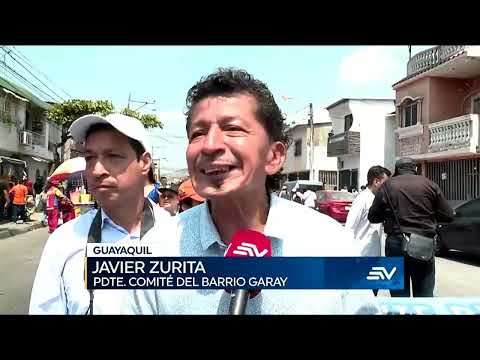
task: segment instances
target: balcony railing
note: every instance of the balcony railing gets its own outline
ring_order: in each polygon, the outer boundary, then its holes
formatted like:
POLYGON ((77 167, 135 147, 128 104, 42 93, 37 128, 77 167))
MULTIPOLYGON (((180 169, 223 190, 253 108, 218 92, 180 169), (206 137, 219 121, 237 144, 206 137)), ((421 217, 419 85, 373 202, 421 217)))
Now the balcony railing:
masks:
POLYGON ((46 146, 45 141, 46 139, 44 134, 41 134, 37 133, 27 130, 23 130, 19 131, 19 141, 21 145, 26 145, 41 146, 45 147, 46 146))
POLYGON ((408 61, 407 68, 407 74, 408 76, 427 70, 436 66, 448 59, 452 56, 457 54, 461 52, 465 49, 465 45, 449 45, 447 46, 439 46, 428 49, 421 52, 415 55, 408 61))
POLYGON ((479 144, 479 114, 468 114, 463 116, 458 117, 430 124, 429 127, 430 141, 428 149, 430 153, 443 151, 463 149, 469 152, 476 152, 479 144))
POLYGON ((349 154, 350 155, 359 154, 360 150, 360 132, 347 131, 347 132, 337 134, 333 135, 328 139, 327 150, 327 156, 332 157, 349 154))

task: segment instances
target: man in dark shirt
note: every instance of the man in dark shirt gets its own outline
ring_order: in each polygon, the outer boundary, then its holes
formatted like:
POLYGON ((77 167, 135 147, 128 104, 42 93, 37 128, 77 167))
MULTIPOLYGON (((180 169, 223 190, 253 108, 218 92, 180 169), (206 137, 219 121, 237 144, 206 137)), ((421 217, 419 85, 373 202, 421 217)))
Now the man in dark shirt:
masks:
POLYGON ((416 166, 411 158, 402 158, 396 162, 394 176, 380 188, 369 211, 368 220, 372 223, 384 223, 384 228, 387 235, 385 249, 386 256, 405 256, 404 276, 406 285, 404 290, 390 290, 391 297, 403 296, 410 297, 410 278, 412 282, 413 297, 433 297, 433 292, 435 285, 435 260, 425 261, 415 259, 408 256, 402 251, 402 233, 409 234, 413 233, 433 238, 436 234, 436 227, 438 222, 449 222, 453 220, 453 213, 438 185, 423 176, 417 175, 416 166), (386 196, 386 189, 397 214, 400 227, 398 226, 386 196))
POLYGON ((33 188, 35 192, 36 195, 38 195, 43 191, 44 183, 43 178, 38 176, 33 186, 33 188))

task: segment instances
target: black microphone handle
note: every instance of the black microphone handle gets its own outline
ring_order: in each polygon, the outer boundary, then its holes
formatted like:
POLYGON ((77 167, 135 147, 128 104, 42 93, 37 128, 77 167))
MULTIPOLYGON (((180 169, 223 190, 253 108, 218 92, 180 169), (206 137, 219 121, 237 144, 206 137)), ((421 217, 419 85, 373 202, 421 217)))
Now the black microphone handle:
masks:
POLYGON ((246 306, 249 298, 249 291, 244 289, 237 289, 232 292, 231 297, 229 312, 230 315, 244 315, 246 310, 246 306))

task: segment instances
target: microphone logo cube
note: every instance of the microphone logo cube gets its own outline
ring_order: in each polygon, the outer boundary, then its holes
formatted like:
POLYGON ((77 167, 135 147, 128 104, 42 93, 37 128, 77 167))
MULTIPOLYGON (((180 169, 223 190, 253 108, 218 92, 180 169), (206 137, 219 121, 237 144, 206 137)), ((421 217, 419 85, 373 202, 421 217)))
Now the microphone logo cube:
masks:
POLYGON ((226 257, 272 257, 272 250, 270 240, 263 234, 259 232, 249 229, 237 231, 233 236, 230 243, 225 252, 226 257))
POLYGON ((251 243, 246 242, 242 242, 241 245, 237 246, 236 249, 233 250, 233 254, 239 255, 241 256, 262 257, 268 253, 268 252, 267 248, 260 252, 259 251, 256 245, 251 243))

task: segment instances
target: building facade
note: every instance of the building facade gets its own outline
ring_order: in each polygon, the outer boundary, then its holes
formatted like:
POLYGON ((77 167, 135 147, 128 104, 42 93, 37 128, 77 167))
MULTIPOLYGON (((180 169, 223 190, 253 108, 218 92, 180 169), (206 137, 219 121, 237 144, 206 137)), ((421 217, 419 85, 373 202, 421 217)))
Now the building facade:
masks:
POLYGON ((319 119, 319 122, 314 122, 313 170, 311 164, 311 127, 307 124, 298 124, 291 126, 288 132, 293 142, 288 149, 282 173, 285 181, 304 180, 321 181, 326 189, 332 189, 338 185, 338 181, 337 164, 336 159, 327 157, 327 152, 328 134, 331 132, 332 126, 331 122, 319 119))
POLYGON ((0 179, 21 178, 25 175, 34 182, 39 175, 47 179, 53 160, 54 144, 59 142, 61 137, 61 128, 47 120, 46 112, 51 106, 21 87, 6 79, 0 77, 0 139, 0 179))
POLYGON ((337 158, 337 167, 339 174, 339 190, 346 186, 349 189, 359 189, 361 185, 367 185, 367 174, 370 167, 378 165, 393 169, 395 160, 394 142, 395 116, 394 99, 358 99, 344 98, 327 107, 332 123, 332 131, 328 139, 327 154, 333 158, 337 158))
POLYGON ((416 160, 423 174, 438 184, 450 202, 459 202, 480 196, 479 116, 480 112, 480 46, 451 45, 434 47, 421 52, 412 57, 407 64, 407 76, 392 86, 396 93, 396 125, 395 136, 396 158, 408 156, 416 160))

